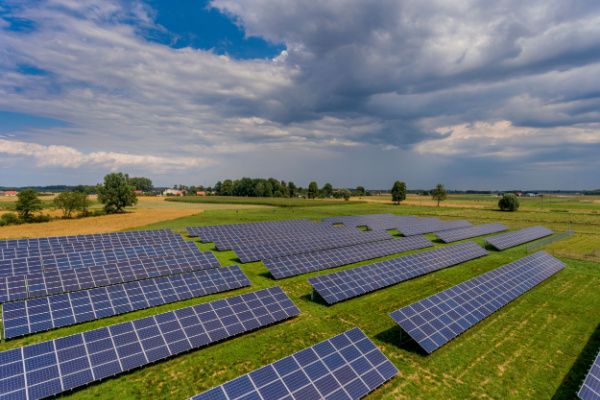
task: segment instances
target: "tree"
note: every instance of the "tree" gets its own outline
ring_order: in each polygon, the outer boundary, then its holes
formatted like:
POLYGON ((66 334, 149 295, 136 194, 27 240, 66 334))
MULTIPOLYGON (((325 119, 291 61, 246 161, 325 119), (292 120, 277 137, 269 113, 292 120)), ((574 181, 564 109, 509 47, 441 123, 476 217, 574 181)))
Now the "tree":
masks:
POLYGON ((223 183, 220 190, 220 195, 225 196, 232 196, 233 194, 233 184, 232 180, 228 179, 226 179, 223 183))
POLYGON ((53 202, 54 206, 55 206, 63 211, 63 218, 71 218, 72 212, 76 210, 78 205, 79 196, 81 192, 61 192, 58 196, 54 198, 53 202))
POLYGON ((105 205, 104 208, 107 213, 122 213, 124 207, 136 204, 138 200, 136 196, 134 187, 129 185, 129 179, 128 174, 119 173, 110 173, 104 177, 104 185, 97 184, 98 200, 105 205))
POLYGON ((321 190, 325 198, 326 197, 330 197, 333 192, 333 188, 331 184, 330 183, 326 183, 321 190))
POLYGON ((520 205, 517 196, 511 193, 506 193, 508 194, 504 194, 502 198, 498 201, 498 205, 501 211, 517 211, 520 205))
POLYGON ((311 181, 308 188, 308 194, 307 192, 308 198, 310 198, 315 199, 318 195, 319 191, 317 183, 315 181, 311 181))
POLYGON ((259 182, 255 187, 254 191, 254 195, 257 197, 263 197, 265 193, 265 184, 262 183, 264 182, 259 182))
POLYGON ((356 188, 356 192, 357 196, 364 196, 365 194, 365 188, 363 186, 359 186, 356 188))
POLYGON ((431 191, 431 193, 433 200, 437 200, 437 205, 439 208, 439 203, 447 198, 447 192, 442 184, 441 183, 436 186, 436 188, 431 191))
POLYGON ((38 196, 38 192, 33 189, 27 189, 22 191, 17 194, 18 200, 16 203, 16 210, 18 213, 20 219, 25 222, 31 222, 33 219, 33 214, 34 212, 42 209, 42 203, 38 196))
POLYGON ((223 185, 221 181, 219 181, 215 184, 214 188, 216 196, 217 195, 221 195, 222 185, 223 185))
POLYGON ((154 188, 151 180, 147 178, 141 177, 134 177, 129 179, 129 184, 135 188, 135 190, 140 190, 143 192, 151 192, 154 188))
POLYGON ((398 204, 399 205, 401 201, 405 200, 406 199, 406 195, 407 189, 406 185, 404 182, 396 181, 393 186, 391 190, 392 196, 392 200, 398 204))
POLYGON ((290 181, 288 184, 289 194, 289 195, 291 198, 295 198, 297 194, 297 188, 294 183, 290 181))
POLYGON ((345 188, 339 190, 340 197, 344 198, 345 201, 349 201, 350 197, 351 197, 351 193, 349 189, 345 188))

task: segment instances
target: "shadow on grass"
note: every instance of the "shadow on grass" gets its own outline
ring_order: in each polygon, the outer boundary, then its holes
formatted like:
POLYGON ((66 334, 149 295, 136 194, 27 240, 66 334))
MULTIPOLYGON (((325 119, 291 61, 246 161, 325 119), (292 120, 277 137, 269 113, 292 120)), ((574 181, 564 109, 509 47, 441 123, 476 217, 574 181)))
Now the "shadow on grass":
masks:
POLYGON ((404 331, 398 325, 394 325, 392 328, 385 330, 374 336, 375 339, 419 356, 426 357, 428 354, 423 348, 404 331))
POLYGON ((267 279, 268 279, 272 280, 277 281, 274 277, 270 272, 265 272, 258 274, 258 276, 263 277, 267 279))
POLYGON ((552 398, 554 400, 564 400, 577 398, 577 394, 598 353, 600 346, 600 323, 591 336, 586 345, 579 355, 575 362, 557 390, 552 398))
POLYGON ((300 297, 303 301, 304 301, 310 302, 328 307, 330 306, 328 304, 321 295, 315 290, 310 294, 307 294, 300 297))

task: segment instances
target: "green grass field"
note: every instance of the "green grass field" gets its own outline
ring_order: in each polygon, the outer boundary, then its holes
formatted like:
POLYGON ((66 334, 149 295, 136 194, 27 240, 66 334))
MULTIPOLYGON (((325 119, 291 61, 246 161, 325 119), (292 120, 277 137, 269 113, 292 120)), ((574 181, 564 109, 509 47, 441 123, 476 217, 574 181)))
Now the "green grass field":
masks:
MULTIPOLYGON (((597 311, 600 300, 600 264, 561 257, 567 267, 430 355, 426 355, 406 334, 402 334, 387 313, 527 255, 524 244, 503 252, 491 251, 488 256, 445 269, 328 307, 322 301, 310 301, 311 288, 306 279, 318 273, 314 273, 277 281, 273 280, 261 262, 243 264, 242 269, 253 283, 251 287, 162 306, 2 342, 0 350, 5 350, 167 311, 278 285, 289 295, 303 313, 295 318, 166 360, 62 396, 72 399, 184 399, 291 354, 356 326, 360 327, 400 370, 400 374, 369 395, 367 399, 453 399, 476 398, 511 399, 573 399, 600 346, 600 315, 597 311)), ((147 226, 139 229, 172 228, 179 232, 188 226, 308 218, 315 220, 329 216, 394 212, 398 215, 438 216, 442 219, 464 218, 476 224, 500 221, 513 228, 543 224, 558 232, 570 225, 578 234, 595 238, 600 232, 600 219, 598 215, 543 212, 502 213, 485 209, 441 208, 351 203, 338 206, 241 210, 210 210, 194 216, 147 226)), ((214 252, 224 266, 240 263, 234 252, 214 252)), ((322 273, 332 272, 387 259, 391 256, 333 269, 322 273)), ((213 244, 201 244, 197 238, 188 238, 196 241, 201 250, 214 250, 213 244)), ((432 235, 426 235, 439 247, 444 245, 432 235)), ((484 240, 476 237, 475 242, 482 245, 484 240)))

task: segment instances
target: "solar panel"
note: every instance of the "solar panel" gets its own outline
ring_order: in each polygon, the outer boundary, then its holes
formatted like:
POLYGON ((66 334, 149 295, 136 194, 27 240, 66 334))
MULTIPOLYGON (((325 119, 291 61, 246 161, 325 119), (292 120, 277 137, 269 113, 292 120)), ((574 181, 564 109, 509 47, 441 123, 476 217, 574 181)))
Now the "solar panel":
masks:
POLYGON ((288 240, 301 240, 305 238, 312 238, 344 235, 358 233, 357 229, 352 227, 334 227, 330 225, 321 224, 326 228, 313 229, 315 228, 281 232, 269 234, 237 235, 225 236, 213 239, 215 246, 219 251, 230 250, 242 245, 259 244, 273 243, 288 240))
POLYGON ((159 229, 157 230, 150 230, 134 231, 118 232, 104 233, 98 234, 78 235, 24 239, 20 239, 4 240, 0 241, 0 248, 25 247, 29 247, 49 245, 53 243, 65 243, 89 241, 102 240, 108 240, 112 238, 127 237, 132 238, 159 235, 175 235, 171 229, 159 229))
POLYGON ((68 270, 52 270, 23 276, 0 278, 0 303, 11 301, 63 293, 105 286, 150 278, 219 267, 221 265, 212 252, 203 252, 199 254, 189 253, 173 255, 155 256, 147 258, 122 260, 116 263, 86 268, 80 268, 68 270))
POLYGON ((373 215, 363 215, 339 217, 332 217, 322 218, 323 221, 332 224, 344 224, 344 226, 358 227, 365 226, 372 230, 384 230, 395 229, 399 226, 406 224, 414 223, 419 220, 414 216, 410 215, 404 216, 397 216, 393 214, 375 214, 373 215))
POLYGON ((80 242, 51 244, 47 246, 21 247, 0 248, 0 260, 12 259, 16 258, 39 257, 46 255, 71 253, 116 248, 124 248, 165 243, 184 243, 183 237, 179 235, 156 235, 147 237, 133 238, 117 238, 109 240, 80 242))
POLYGON ((309 278, 309 282, 328 304, 331 304, 357 296, 410 279, 470 260, 481 257, 489 253, 472 241, 413 254, 325 275, 309 278))
POLYGON ((306 219, 302 220, 272 221, 264 222, 235 224, 215 225, 191 227, 186 228, 190 236, 200 236, 203 242, 210 242, 216 238, 238 234, 243 234, 274 233, 289 230, 293 230, 302 227, 309 227, 315 225, 312 221, 306 219))
POLYGON ((415 224, 399 226, 397 230, 405 236, 407 236, 437 232, 447 230, 460 228, 472 226, 472 224, 465 220, 456 220, 454 221, 439 221, 441 222, 433 221, 427 221, 415 224))
POLYGON ((455 229, 436 232, 436 236, 446 243, 450 243, 466 239, 509 230, 509 228, 500 223, 491 223, 482 225, 455 229))
POLYGON ((283 256, 347 246, 358 244, 391 239, 391 235, 384 231, 373 231, 371 232, 360 232, 340 236, 309 238, 304 238, 296 241, 290 240, 264 244, 256 244, 236 246, 234 250, 242 262, 245 263, 283 256))
POLYGON ((538 226, 493 236, 485 239, 484 240, 499 250, 503 250, 547 236, 552 235, 554 232, 540 225, 538 226))
POLYGON ((591 367, 588 373, 578 394, 578 397, 583 400, 600 400, 600 353, 599 353, 591 367))
POLYGON ((391 318, 405 331, 429 354, 502 307, 565 267, 563 263, 544 252, 538 252, 474 278, 439 293, 390 313, 391 318))
POLYGON ((280 279, 348 264, 407 251, 430 247, 435 245, 423 236, 412 236, 403 238, 375 242, 316 252, 301 254, 278 258, 263 260, 264 264, 275 279, 280 279))
POLYGON ((273 323, 287 319, 301 313, 279 286, 225 299, 218 300, 123 323, 1 352, 0 357, 0 389, 5 398, 34 400, 58 394, 159 360, 273 323))
POLYGON ((355 328, 280 360, 197 395, 189 400, 274 399, 360 399, 396 375, 399 371, 359 328, 355 328))
POLYGON ((4 304, 2 308, 4 335, 5 339, 62 327, 174 302, 239 288, 252 285, 250 281, 237 265, 220 268, 139 281, 59 295, 4 304))
POLYGON ((0 277, 5 276, 14 276, 41 273, 42 271, 76 269, 74 268, 89 267, 99 265, 103 265, 128 259, 136 258, 149 257, 161 255, 191 253, 200 254, 200 251, 194 242, 182 242, 180 243, 168 243, 119 249, 108 249, 89 252, 82 252, 76 253, 47 255, 40 258, 36 257, 21 259, 12 259, 0 261, 0 277))

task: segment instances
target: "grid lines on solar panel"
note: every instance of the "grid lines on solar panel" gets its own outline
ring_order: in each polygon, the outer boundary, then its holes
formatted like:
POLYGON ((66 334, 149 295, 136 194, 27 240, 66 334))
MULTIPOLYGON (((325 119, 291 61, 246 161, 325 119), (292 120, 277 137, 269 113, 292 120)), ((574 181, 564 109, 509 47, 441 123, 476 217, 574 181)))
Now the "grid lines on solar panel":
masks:
POLYGON ((487 242, 499 250, 503 250, 522 244, 548 236, 552 235, 554 232, 540 225, 533 227, 494 236, 483 239, 487 242))
POLYGON ((509 230, 509 228, 500 223, 492 223, 481 225, 436 232, 436 236, 446 243, 450 243, 466 239, 509 230))
POLYGON ((179 235, 156 235, 147 237, 133 238, 118 238, 111 240, 94 241, 52 244, 48 246, 20 247, 16 247, 0 249, 0 260, 31 257, 39 257, 54 254, 61 254, 117 248, 124 248, 165 243, 184 243, 183 237, 179 235))
POLYGON ((316 252, 306 253, 278 258, 263 260, 264 264, 275 279, 280 279, 331 268, 375 258, 403 252, 407 251, 420 249, 435 246, 432 242, 422 236, 413 236, 383 241, 375 242, 316 252))
POLYGON ((358 244, 391 239, 391 235, 384 231, 373 231, 330 237, 307 238, 294 241, 290 240, 273 243, 236 246, 234 250, 236 254, 243 263, 245 263, 283 256, 347 246, 358 244))
POLYGON ((336 227, 330 226, 324 229, 308 229, 292 231, 280 232, 272 234, 262 234, 237 236, 235 235, 212 239, 218 251, 231 250, 241 245, 260 244, 272 243, 289 240, 301 240, 305 238, 313 238, 351 234, 358 233, 357 229, 352 227, 336 227))
POLYGON ((473 226, 472 224, 465 220, 456 220, 454 221, 426 222, 415 224, 399 226, 397 230, 405 236, 407 236, 437 232, 445 230, 454 229, 473 226))
POLYGON ((282 399, 359 399, 372 391, 396 375, 399 371, 358 327, 300 351, 280 360, 197 395, 189 400, 223 400, 254 399, 259 400, 282 399))
POLYGON ((578 393, 578 397, 583 400, 600 400, 600 352, 599 352, 586 377, 578 393))
POLYGON ((459 244, 408 255, 325 275, 309 278, 308 281, 327 303, 331 304, 376 290, 470 260, 489 254, 486 250, 471 241, 459 244))
POLYGON ((316 224, 305 218, 304 220, 270 221, 265 222, 247 223, 236 224, 214 225, 190 227, 186 228, 190 236, 199 236, 203 242, 210 242, 215 238, 236 234, 254 234, 271 232, 272 233, 288 230, 296 229, 299 227, 308 227, 316 224))
MULTIPOLYGON (((361 221, 370 220, 386 219, 388 218, 397 217, 391 213, 387 213, 385 214, 375 214, 357 215, 347 216, 329 217, 325 217, 321 218, 322 221, 333 224, 343 224, 345 223, 352 224, 356 221, 363 222, 361 221)), ((359 224, 354 226, 360 226, 359 224)))
POLYGON ((6 339, 94 320, 156 306, 235 289, 251 285, 250 281, 237 265, 227 267, 139 281, 59 295, 4 304, 2 307, 4 324, 4 338, 6 339))
POLYGON ((0 378, 0 397, 38 399, 50 396, 112 376, 192 349, 197 348, 286 319, 301 313, 280 287, 274 287, 258 291, 188 307, 135 320, 18 348, 0 353, 0 368, 4 373, 0 378))
POLYGON ((0 248, 45 246, 43 245, 51 244, 102 240, 110 240, 111 238, 122 237, 129 237, 129 238, 150 236, 159 235, 175 235, 171 229, 160 229, 156 230, 149 230, 135 231, 117 232, 94 234, 51 237, 46 237, 26 239, 22 239, 0 240, 0 248))
POLYGON ((156 256, 160 255, 190 253, 200 254, 200 251, 194 242, 182 242, 180 243, 166 243, 154 245, 142 246, 120 249, 108 249, 95 251, 53 255, 20 259, 12 259, 0 261, 0 277, 5 276, 13 276, 33 274, 51 270, 63 270, 103 265, 128 259, 156 256))
POLYGON ((390 313, 391 318, 405 331, 426 351, 430 353, 442 346, 474 325, 565 267, 565 264, 544 252, 538 252, 496 269, 417 302, 390 313))

